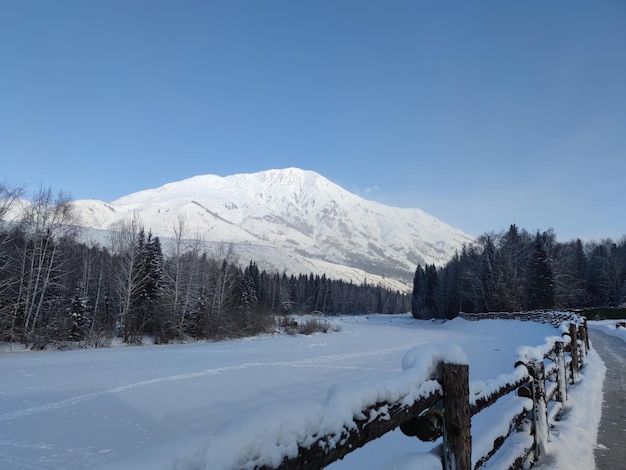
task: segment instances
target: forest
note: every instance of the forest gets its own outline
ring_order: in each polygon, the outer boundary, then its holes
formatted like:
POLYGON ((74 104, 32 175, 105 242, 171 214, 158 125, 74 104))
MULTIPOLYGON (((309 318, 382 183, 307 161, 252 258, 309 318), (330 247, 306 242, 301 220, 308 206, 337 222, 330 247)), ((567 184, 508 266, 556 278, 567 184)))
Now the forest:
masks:
POLYGON ((0 343, 20 343, 29 348, 107 346, 116 336, 129 344, 140 344, 147 335, 156 343, 249 336, 274 329, 276 315, 304 314, 314 312, 328 315, 383 312, 388 313, 409 312, 411 295, 364 283, 359 285, 312 274, 291 275, 260 270, 256 262, 240 263, 233 249, 226 245, 211 251, 202 240, 188 236, 184 215, 179 218, 172 238, 162 243, 138 217, 123 222, 108 233, 104 243, 87 243, 74 222, 71 197, 63 193, 54 194, 48 189, 41 189, 29 205, 22 205, 22 191, 0 183, 0 343))
POLYGON ((583 243, 580 239, 567 242, 558 242, 553 230, 539 231, 533 234, 512 224, 509 229, 500 233, 491 233, 480 236, 475 243, 465 246, 442 268, 429 265, 417 267, 414 275, 411 305, 413 316, 417 318, 452 318, 460 312, 511 312, 544 309, 574 309, 594 307, 623 306, 626 302, 626 236, 618 242, 608 239, 583 243))

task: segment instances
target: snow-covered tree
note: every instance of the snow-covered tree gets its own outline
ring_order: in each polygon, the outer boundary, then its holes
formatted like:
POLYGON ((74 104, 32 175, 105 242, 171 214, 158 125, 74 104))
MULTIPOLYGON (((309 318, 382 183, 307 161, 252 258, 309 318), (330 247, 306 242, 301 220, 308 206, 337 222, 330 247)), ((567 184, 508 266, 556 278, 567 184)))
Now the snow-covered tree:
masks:
POLYGON ((68 336, 70 341, 81 341, 85 339, 87 332, 87 314, 88 308, 86 299, 80 297, 78 291, 73 297, 69 311, 69 332, 68 336))

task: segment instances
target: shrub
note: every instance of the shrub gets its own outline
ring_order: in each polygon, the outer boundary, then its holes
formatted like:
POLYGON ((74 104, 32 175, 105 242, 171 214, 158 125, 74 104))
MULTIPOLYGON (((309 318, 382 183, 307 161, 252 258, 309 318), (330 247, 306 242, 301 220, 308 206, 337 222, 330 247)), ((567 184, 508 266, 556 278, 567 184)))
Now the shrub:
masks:
POLYGON ((337 325, 333 325, 327 320, 321 320, 315 318, 300 322, 291 316, 290 315, 278 317, 277 326, 287 333, 293 335, 297 334, 310 335, 317 332, 327 333, 331 331, 336 332, 342 329, 337 325))
POLYGON ((327 333, 330 329, 330 323, 326 320, 312 319, 300 324, 299 331, 302 334, 306 335, 310 335, 317 332, 327 333))

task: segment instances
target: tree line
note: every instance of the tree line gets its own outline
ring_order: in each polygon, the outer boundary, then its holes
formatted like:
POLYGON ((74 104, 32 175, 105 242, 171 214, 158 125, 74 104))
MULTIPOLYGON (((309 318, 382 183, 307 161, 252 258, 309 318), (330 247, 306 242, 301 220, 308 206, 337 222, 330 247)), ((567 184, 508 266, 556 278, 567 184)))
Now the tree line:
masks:
POLYGON ((153 337, 155 343, 192 339, 220 339, 247 336, 271 330, 274 325, 274 315, 318 312, 326 314, 387 313, 407 312, 410 307, 410 295, 365 283, 359 285, 314 274, 290 275, 262 270, 252 259, 246 267, 241 267, 234 250, 226 245, 210 251, 200 239, 189 236, 185 217, 181 216, 173 228, 174 236, 166 241, 166 246, 144 226, 139 217, 124 221, 108 233, 105 243, 88 243, 81 241, 80 232, 74 223, 72 200, 67 195, 42 188, 29 204, 21 208, 21 190, 0 183, 0 342, 19 342, 35 350, 53 344, 107 345, 117 335, 126 343, 140 343, 145 335, 153 337), (11 213, 17 210, 22 214, 17 221, 11 213))
POLYGON ((433 265, 417 266, 414 277, 411 304, 413 316, 417 318, 453 318, 460 312, 509 312, 559 308, 568 309, 601 306, 618 306, 626 303, 626 236, 619 243, 609 239, 584 243, 579 239, 567 242, 557 242, 553 230, 539 231, 533 234, 512 224, 506 232, 484 234, 473 243, 465 246, 441 269, 433 265))

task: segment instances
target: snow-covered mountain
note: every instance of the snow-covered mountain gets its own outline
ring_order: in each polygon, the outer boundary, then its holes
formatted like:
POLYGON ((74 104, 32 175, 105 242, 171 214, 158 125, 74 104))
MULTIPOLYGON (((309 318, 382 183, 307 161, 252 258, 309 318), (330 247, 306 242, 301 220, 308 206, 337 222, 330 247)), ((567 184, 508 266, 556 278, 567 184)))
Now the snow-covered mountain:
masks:
POLYGON ((112 229, 122 220, 138 215, 147 229, 162 237, 171 237, 180 214, 185 214, 188 236, 198 235, 210 242, 235 244, 236 251, 246 264, 251 259, 257 260, 261 267, 296 273, 324 272, 328 275, 361 282, 369 275, 368 282, 383 277, 409 282, 418 263, 443 264, 472 237, 418 209, 397 208, 366 200, 347 191, 315 172, 291 168, 228 176, 202 175, 131 194, 110 203, 96 200, 75 200, 75 209, 80 225, 98 229, 112 229))

